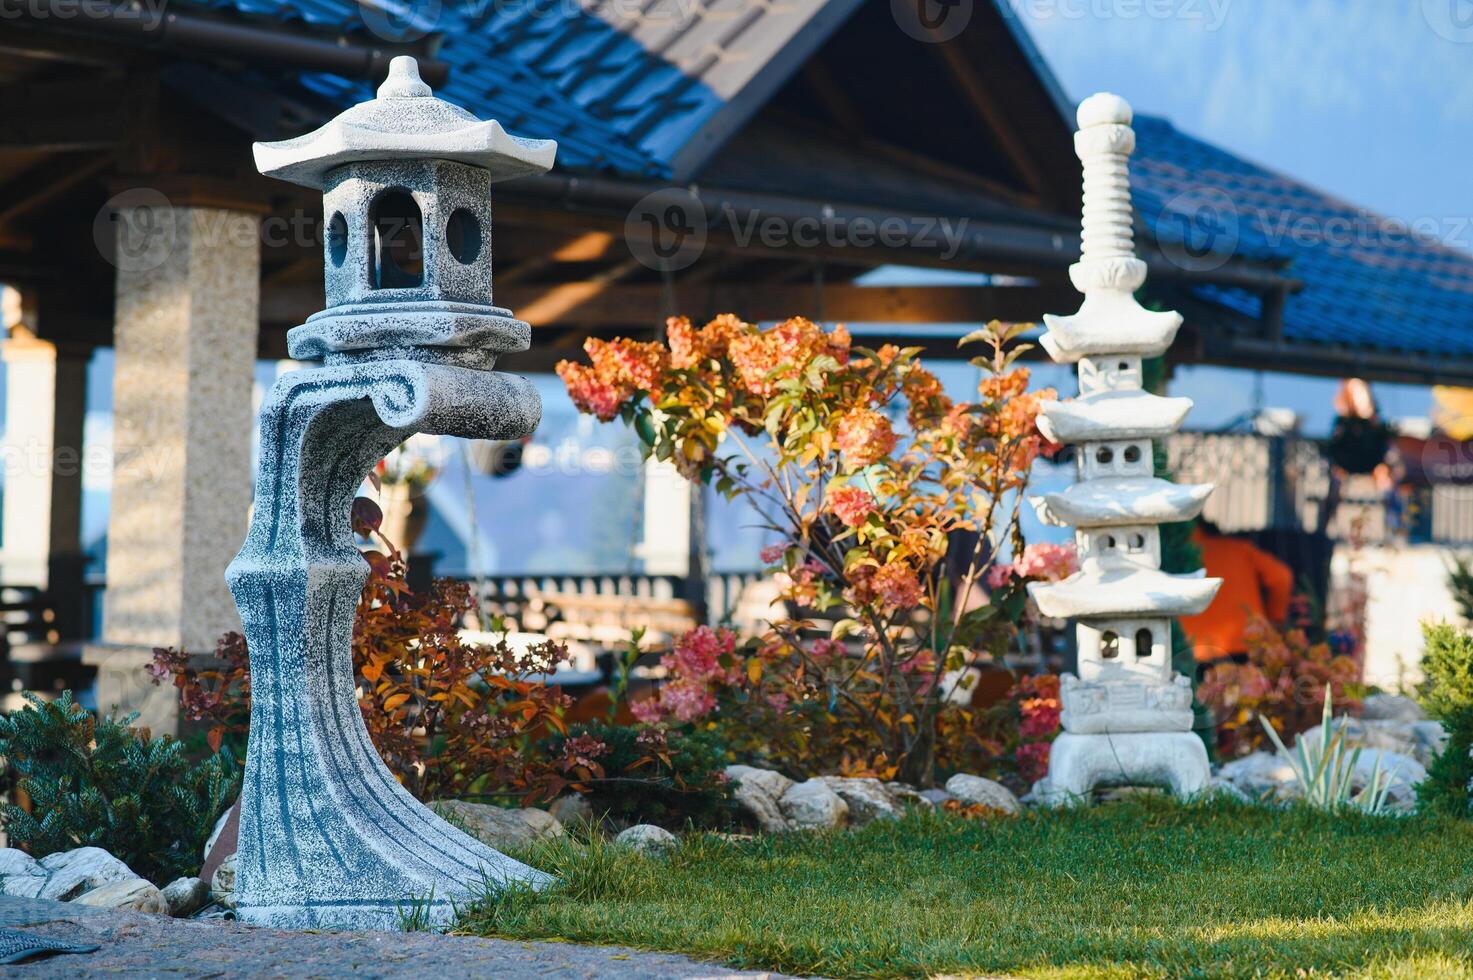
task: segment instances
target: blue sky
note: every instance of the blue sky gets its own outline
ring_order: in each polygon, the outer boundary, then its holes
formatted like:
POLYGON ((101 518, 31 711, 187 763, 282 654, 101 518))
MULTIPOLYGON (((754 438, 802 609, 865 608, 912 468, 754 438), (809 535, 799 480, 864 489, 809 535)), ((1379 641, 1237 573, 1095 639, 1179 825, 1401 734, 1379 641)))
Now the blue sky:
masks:
MULTIPOLYGON (((1473 252, 1473 178, 1468 171, 1473 148, 1473 0, 1004 0, 1027 28, 1066 93, 1076 101, 1096 91, 1111 90, 1130 100, 1138 112, 1168 117, 1177 127, 1363 208, 1408 221, 1435 221, 1448 245, 1473 252)), ((1172 388, 1199 401, 1190 422, 1194 428, 1219 426, 1253 406, 1253 377, 1243 372, 1198 367, 1179 371, 1172 388)), ((1334 380, 1267 374, 1261 379, 1264 404, 1293 408, 1305 417, 1305 430, 1319 435, 1329 428, 1334 380)), ((1425 387, 1376 385, 1382 412, 1393 417, 1425 416, 1430 402, 1425 387)))
MULTIPOLYGON (((1168 117, 1180 128, 1356 204, 1401 219, 1433 218, 1455 224, 1473 215, 1473 180, 1467 171, 1473 142, 1473 0, 1004 0, 1027 27, 1065 91, 1075 100, 1107 88, 1129 99, 1138 111, 1168 117)), ((1469 231, 1448 228, 1455 245, 1470 250, 1469 231)))

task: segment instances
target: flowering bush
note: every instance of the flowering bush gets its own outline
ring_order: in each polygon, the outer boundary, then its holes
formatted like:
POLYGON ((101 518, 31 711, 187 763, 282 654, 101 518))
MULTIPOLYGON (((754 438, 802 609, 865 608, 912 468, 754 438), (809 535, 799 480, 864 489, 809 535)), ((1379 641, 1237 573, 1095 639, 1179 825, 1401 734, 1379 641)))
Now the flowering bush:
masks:
POLYGON ((1354 710, 1359 706, 1358 664, 1353 657, 1335 653, 1329 643, 1311 644, 1304 629, 1289 629, 1282 634, 1264 619, 1253 619, 1244 630, 1249 653, 1246 664, 1222 663, 1213 666, 1198 687, 1198 698, 1211 709, 1217 724, 1217 748, 1224 757, 1238 757, 1265 746, 1267 737, 1257 715, 1271 721, 1285 739, 1319 724, 1327 689, 1332 690, 1334 704, 1354 710))
POLYGON ((687 720, 717 711, 724 696, 733 703, 724 720, 735 742, 812 756, 822 763, 930 784, 937 766, 939 716, 948 708, 939 681, 949 671, 1005 651, 1022 609, 1022 577, 1014 576, 988 600, 980 591, 999 550, 1021 551, 1016 509, 1033 461, 1047 447, 1034 422, 1048 391, 1028 392, 1028 371, 1015 366, 1022 326, 991 325, 968 338, 990 348, 972 362, 984 371, 976 402, 954 403, 911 349, 855 347, 842 327, 830 333, 799 317, 765 330, 726 314, 697 329, 680 317, 667 321, 668 344, 589 339, 589 365, 563 361, 557 368, 576 407, 606 422, 620 417, 636 429, 648 453, 728 497, 746 499, 778 541, 763 554, 787 601, 807 613, 842 613, 826 637, 804 616, 776 622, 760 642, 739 652, 730 636, 711 631, 688 638, 666 659, 672 680, 642 715, 687 720), (975 539, 958 572, 947 574, 947 550, 969 531, 975 539))
MULTIPOLYGON (((562 716, 571 699, 540 680, 566 659, 566 648, 550 640, 520 651, 509 646, 504 636, 492 645, 463 643, 458 630, 474 603, 468 584, 441 579, 421 594, 407 588, 403 555, 379 531, 380 512, 372 501, 360 497, 353 506, 354 529, 364 536, 377 536, 386 550, 366 552, 370 573, 357 609, 352 648, 362 714, 375 747, 402 784, 419 798, 514 795, 529 803, 550 799, 566 788, 580 789, 605 775, 600 760, 608 747, 589 737, 558 739, 554 755, 545 753, 545 735, 566 732, 562 716)), ((220 665, 198 670, 187 652, 158 649, 150 669, 155 685, 170 677, 181 693, 181 710, 186 720, 207 723, 209 745, 217 750, 223 739, 246 733, 250 712, 249 654, 243 637, 233 633, 221 638, 214 653, 220 665)))

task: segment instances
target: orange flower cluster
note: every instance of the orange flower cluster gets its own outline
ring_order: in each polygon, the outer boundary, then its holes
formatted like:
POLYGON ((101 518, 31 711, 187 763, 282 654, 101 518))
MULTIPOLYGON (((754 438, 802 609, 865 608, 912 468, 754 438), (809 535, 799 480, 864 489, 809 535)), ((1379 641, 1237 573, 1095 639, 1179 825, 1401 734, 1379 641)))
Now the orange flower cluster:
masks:
POLYGON ((1052 392, 1029 392, 1027 371, 1013 367, 1020 328, 991 325, 977 335, 989 345, 989 356, 973 360, 984 372, 977 402, 957 404, 919 361, 915 348, 856 346, 842 326, 828 333, 808 319, 794 318, 765 329, 725 314, 698 328, 682 317, 666 321, 667 344, 589 340, 589 365, 562 363, 557 369, 578 409, 606 420, 622 415, 633 423, 650 456, 670 461, 691 480, 710 481, 721 494, 748 499, 782 539, 767 556, 784 598, 803 609, 847 608, 850 640, 819 654, 784 632, 793 624, 772 624, 782 642, 766 646, 773 673, 791 672, 793 683, 764 690, 764 705, 782 704, 796 711, 823 690, 842 754, 860 758, 886 757, 903 772, 928 760, 941 702, 939 679, 951 663, 1006 646, 997 638, 1015 627, 1007 618, 974 613, 992 554, 978 548, 971 567, 948 583, 944 559, 957 532, 1016 541, 1018 493, 1044 443, 1035 425, 1040 405, 1052 392), (953 621, 917 631, 912 623, 940 613, 953 621))
POLYGON ((596 416, 602 421, 611 421, 638 392, 658 398, 664 374, 669 365, 669 353, 662 345, 622 340, 611 342, 589 337, 583 346, 592 363, 588 366, 561 360, 555 370, 564 382, 575 405, 579 410, 596 416))
POLYGON ((850 468, 859 469, 874 465, 895 449, 897 437, 887 417, 871 409, 855 408, 838 417, 834 432, 834 442, 842 455, 844 461, 850 468))

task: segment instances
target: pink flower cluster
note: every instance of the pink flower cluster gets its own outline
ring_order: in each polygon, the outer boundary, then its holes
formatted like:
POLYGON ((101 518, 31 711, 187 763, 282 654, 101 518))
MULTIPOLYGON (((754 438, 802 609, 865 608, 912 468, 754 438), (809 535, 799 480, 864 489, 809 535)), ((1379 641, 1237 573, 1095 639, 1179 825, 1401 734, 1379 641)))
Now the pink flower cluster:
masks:
POLYGON ((716 706, 716 689, 741 682, 741 673, 733 663, 736 635, 722 627, 714 630, 707 626, 701 626, 686 633, 677 640, 671 652, 662 657, 661 663, 669 672, 669 680, 661 687, 657 696, 633 702, 630 707, 638 721, 652 724, 672 718, 680 722, 690 722, 709 714, 716 706))
POLYGON ((1045 581, 1059 581, 1079 570, 1077 549, 1074 544, 1057 544, 1041 543, 1026 546, 1020 559, 1014 564, 997 564, 988 572, 987 583, 991 589, 1001 588, 1014 577, 1045 581))
POLYGON ((1045 674, 1027 677, 1018 682, 1008 695, 1019 707, 1019 744, 1015 749, 1014 758, 1020 775, 1031 783, 1043 777, 1047 772, 1051 743, 1060 731, 1061 715, 1060 680, 1057 675, 1045 674))
POLYGON ((789 571, 775 573, 774 580, 780 590, 783 597, 801 605, 810 605, 818 600, 819 590, 825 571, 824 566, 811 558, 789 571))
POLYGON ((826 496, 827 507, 844 524, 849 527, 857 527, 863 524, 870 515, 878 510, 874 497, 864 489, 853 485, 844 485, 829 490, 826 496))

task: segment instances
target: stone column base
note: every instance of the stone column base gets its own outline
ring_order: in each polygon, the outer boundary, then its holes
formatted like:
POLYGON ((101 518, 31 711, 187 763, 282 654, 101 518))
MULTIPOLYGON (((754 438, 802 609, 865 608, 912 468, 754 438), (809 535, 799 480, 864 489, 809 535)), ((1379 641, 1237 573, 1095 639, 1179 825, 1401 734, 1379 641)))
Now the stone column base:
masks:
POLYGON ((1040 802, 1055 806, 1088 803, 1092 792, 1097 786, 1162 786, 1183 799, 1206 791, 1210 780, 1210 767, 1204 745, 1192 732, 1166 732, 1084 735, 1064 732, 1052 743, 1048 776, 1037 785, 1035 793, 1040 802))

